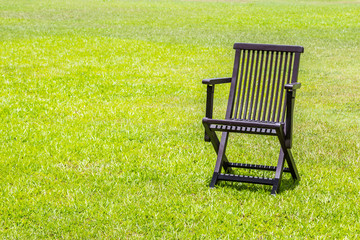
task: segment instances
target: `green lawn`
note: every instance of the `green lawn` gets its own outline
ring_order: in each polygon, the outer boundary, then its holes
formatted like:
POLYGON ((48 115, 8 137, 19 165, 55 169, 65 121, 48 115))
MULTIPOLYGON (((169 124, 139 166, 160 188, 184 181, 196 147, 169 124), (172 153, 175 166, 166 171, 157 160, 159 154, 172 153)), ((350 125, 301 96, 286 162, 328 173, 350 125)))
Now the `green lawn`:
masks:
MULTIPOLYGON (((176 0, 74 0, 70 1, 20 0, 0 0, 0 239, 151 239, 155 238, 172 239, 360 239, 360 84, 360 1, 336 1, 259 0, 255 1, 176 0), (222 183, 215 189, 208 189, 216 157, 211 144, 204 142, 201 120, 204 116, 206 89, 200 82, 204 78, 231 76, 234 53, 233 42, 243 42, 302 45, 306 49, 301 60, 299 80, 302 84, 296 98, 294 143, 293 152, 301 177, 299 184, 293 184, 289 173, 284 176, 281 193, 275 197, 270 195, 271 187, 236 183, 222 183)), ((275 138, 252 138, 248 136, 230 136, 229 158, 244 162, 276 164, 279 147, 275 138)), ((216 117, 224 117, 229 86, 221 86, 216 89, 216 117)))

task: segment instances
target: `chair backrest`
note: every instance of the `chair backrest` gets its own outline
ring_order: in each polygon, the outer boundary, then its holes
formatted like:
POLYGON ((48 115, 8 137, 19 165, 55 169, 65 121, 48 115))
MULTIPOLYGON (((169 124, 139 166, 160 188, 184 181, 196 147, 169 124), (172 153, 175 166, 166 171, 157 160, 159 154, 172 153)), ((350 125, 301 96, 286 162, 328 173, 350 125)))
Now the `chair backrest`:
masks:
POLYGON ((297 82, 298 71, 300 56, 304 49, 300 46, 277 45, 261 44, 253 44, 235 43, 234 48, 236 51, 232 78, 229 98, 226 116, 226 119, 232 119, 251 120, 271 122, 284 122, 286 105, 286 97, 284 85, 290 83, 297 82))

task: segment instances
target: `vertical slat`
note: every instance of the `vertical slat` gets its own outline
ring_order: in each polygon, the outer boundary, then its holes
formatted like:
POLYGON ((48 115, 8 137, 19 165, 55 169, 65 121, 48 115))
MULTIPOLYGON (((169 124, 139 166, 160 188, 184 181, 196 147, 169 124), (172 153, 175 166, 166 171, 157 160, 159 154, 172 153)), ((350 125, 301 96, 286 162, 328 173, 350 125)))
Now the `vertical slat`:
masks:
MULTIPOLYGON (((240 72, 239 81, 237 97, 235 108, 235 112, 233 116, 235 119, 236 117, 238 112, 239 106, 240 97, 242 88, 243 73, 244 68, 245 56, 245 51, 241 51, 242 55, 241 68, 240 72)), ((240 55, 239 58, 240 60, 240 55)))
MULTIPOLYGON (((280 52, 280 57, 278 70, 277 83, 275 97, 274 99, 273 112, 271 121, 275 122, 273 121, 277 120, 275 118, 276 113, 278 109, 277 109, 279 93, 279 89, 281 80, 281 72, 282 66, 283 52, 280 52)), ((283 88, 281 88, 280 91, 283 91, 283 88)))
POLYGON ((290 56, 290 60, 289 64, 288 71, 287 83, 290 83, 290 78, 291 80, 292 73, 291 69, 293 68, 294 60, 294 53, 291 53, 290 56))
POLYGON ((268 79, 267 83, 267 87, 265 101, 264 105, 263 118, 262 120, 265 121, 267 111, 268 103, 270 88, 271 75, 272 71, 273 60, 273 56, 274 52, 271 52, 270 62, 269 71, 268 79))
MULTIPOLYGON (((278 52, 275 52, 275 62, 274 60, 275 65, 273 69, 273 75, 271 88, 270 103, 269 101, 268 112, 267 121, 268 121, 272 120, 270 118, 272 111, 272 104, 274 99, 274 95, 276 76, 277 71, 278 57, 278 52)), ((270 83, 270 78, 269 81, 270 83)))
POLYGON ((234 63, 233 72, 230 90, 228 102, 227 110, 226 114, 225 119, 230 119, 232 115, 233 111, 234 101, 236 90, 237 81, 239 70, 240 53, 240 49, 236 49, 235 58, 234 63))
POLYGON ((251 63, 249 73, 248 79, 247 90, 246 99, 244 109, 243 119, 246 119, 246 116, 249 110, 248 108, 249 106, 249 100, 251 97, 251 88, 252 82, 253 70, 255 54, 255 51, 251 51, 251 63))
POLYGON ((280 91, 279 107, 276 121, 279 122, 280 118, 280 114, 282 113, 282 108, 286 107, 283 101, 283 96, 285 91, 284 87, 285 83, 285 80, 287 73, 288 59, 288 54, 289 53, 285 52, 285 57, 283 71, 282 81, 280 91))
POLYGON ((300 57, 300 53, 296 52, 298 53, 295 53, 295 56, 293 68, 292 81, 291 81, 292 83, 297 81, 299 66, 300 57))
POLYGON ((251 120, 249 119, 255 120, 255 118, 252 119, 251 116, 253 110, 253 106, 255 94, 256 84, 257 80, 257 76, 259 61, 259 55, 260 55, 259 51, 254 51, 254 55, 256 52, 256 57, 255 70, 253 79, 253 83, 252 90, 251 99, 248 112, 248 119, 251 120))
POLYGON ((262 88, 261 96, 260 100, 258 116, 259 121, 263 115, 261 115, 263 107, 263 103, 265 91, 266 85, 266 78, 268 67, 269 53, 270 52, 266 51, 266 56, 265 65, 263 81, 262 88))
POLYGON ((244 100, 245 92, 247 84, 248 72, 250 57, 250 51, 251 50, 247 51, 247 57, 246 61, 245 74, 243 86, 243 90, 242 92, 240 108, 239 113, 239 119, 241 119, 242 111, 243 113, 244 100))
POLYGON ((257 105, 258 107, 259 94, 261 86, 261 80, 263 64, 264 56, 264 51, 260 51, 258 54, 259 56, 261 52, 261 56, 259 70, 259 76, 257 82, 257 87, 255 100, 253 114, 253 119, 256 120, 260 120, 260 114, 256 119, 257 105))

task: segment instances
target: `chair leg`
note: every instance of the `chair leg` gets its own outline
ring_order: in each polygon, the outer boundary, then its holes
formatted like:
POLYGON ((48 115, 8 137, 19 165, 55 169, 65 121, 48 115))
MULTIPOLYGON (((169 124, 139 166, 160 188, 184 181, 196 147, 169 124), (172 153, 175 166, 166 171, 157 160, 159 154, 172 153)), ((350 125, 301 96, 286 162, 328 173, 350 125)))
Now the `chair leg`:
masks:
POLYGON ((290 170, 292 176, 295 181, 298 180, 300 180, 300 176, 299 176, 297 168, 292 155, 291 150, 291 149, 286 147, 285 141, 284 134, 282 129, 277 129, 277 135, 286 160, 290 170))
POLYGON ((223 161, 226 157, 225 158, 225 153, 228 140, 229 133, 227 132, 223 132, 222 135, 221 140, 218 151, 217 159, 214 171, 213 177, 210 184, 210 188, 216 187, 215 186, 216 184, 218 179, 218 175, 219 175, 221 171, 221 167, 223 166, 223 161))
POLYGON ((299 176, 297 168, 292 155, 291 150, 287 148, 286 150, 287 154, 285 156, 286 160, 290 170, 292 177, 295 181, 300 180, 300 176, 299 176))
POLYGON ((276 195, 279 191, 281 183, 284 166, 284 161, 285 157, 284 156, 284 152, 282 148, 280 148, 280 152, 278 162, 276 169, 276 170, 273 187, 271 193, 272 195, 276 195))
MULTIPOLYGON (((220 142, 215 132, 210 129, 208 125, 209 124, 204 123, 205 131, 207 135, 210 139, 210 143, 211 142, 216 153, 218 155, 219 150, 220 146, 220 142)), ((231 168, 226 165, 223 165, 224 170, 227 171, 231 170, 231 168)), ((229 162, 225 154, 224 153, 223 160, 225 163, 229 162)))

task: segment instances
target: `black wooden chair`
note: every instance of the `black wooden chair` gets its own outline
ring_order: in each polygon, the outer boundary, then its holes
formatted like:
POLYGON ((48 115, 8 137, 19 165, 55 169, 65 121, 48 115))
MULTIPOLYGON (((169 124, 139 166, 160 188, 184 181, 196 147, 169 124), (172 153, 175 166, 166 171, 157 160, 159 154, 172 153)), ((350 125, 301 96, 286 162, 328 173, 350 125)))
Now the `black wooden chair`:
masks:
POLYGON ((236 51, 232 77, 228 78, 204 79, 202 84, 207 84, 206 116, 202 121, 205 128, 205 141, 211 142, 217 154, 217 159, 210 187, 214 187, 219 180, 273 185, 271 194, 275 195, 279 190, 283 172, 290 172, 294 180, 300 180, 299 175, 291 151, 292 142, 293 114, 296 91, 302 85, 297 81, 300 55, 305 50, 300 46, 257 44, 234 43, 234 47, 236 51), (278 137, 281 146, 277 166, 270 166, 229 162, 225 154, 229 132, 266 135, 273 135, 278 137), (231 83, 225 119, 212 119, 213 105, 213 97, 215 84, 231 83), (275 171, 275 178, 269 178, 248 176, 229 174, 231 168, 240 168, 275 171), (216 131, 222 132, 220 141, 216 135, 216 131), (288 168, 284 168, 284 160, 286 160, 288 168), (221 168, 225 169, 225 173, 221 173, 221 168))

